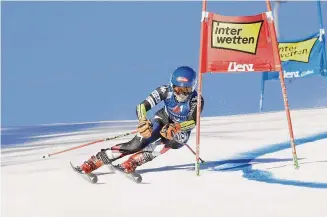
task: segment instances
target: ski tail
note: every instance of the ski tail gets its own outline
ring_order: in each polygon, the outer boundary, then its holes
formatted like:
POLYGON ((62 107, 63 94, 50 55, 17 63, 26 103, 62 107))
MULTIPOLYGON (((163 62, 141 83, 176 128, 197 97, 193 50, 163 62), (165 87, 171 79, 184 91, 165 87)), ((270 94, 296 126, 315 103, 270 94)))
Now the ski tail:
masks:
POLYGON ((128 178, 129 179, 135 182, 136 183, 141 183, 142 181, 142 176, 139 174, 135 172, 131 173, 127 173, 118 165, 112 165, 112 168, 117 171, 121 174, 128 178))
POLYGON ((70 164, 70 165, 74 171, 87 181, 93 184, 97 183, 98 179, 98 178, 95 174, 91 173, 87 174, 83 173, 83 172, 78 166, 74 166, 71 161, 70 164))

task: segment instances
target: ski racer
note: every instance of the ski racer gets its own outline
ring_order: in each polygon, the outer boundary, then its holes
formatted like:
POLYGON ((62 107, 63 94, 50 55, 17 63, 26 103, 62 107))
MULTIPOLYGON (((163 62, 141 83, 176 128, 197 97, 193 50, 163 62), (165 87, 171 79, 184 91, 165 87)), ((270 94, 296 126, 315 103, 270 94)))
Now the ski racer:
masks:
MULTIPOLYGON (((137 127, 138 133, 134 138, 127 142, 115 145, 115 146, 105 149, 92 156, 80 166, 77 166, 81 172, 87 174, 92 172, 102 166, 108 164, 127 155, 132 155, 125 161, 117 166, 126 173, 133 173, 137 167, 152 160, 158 156, 166 152, 170 149, 179 149, 188 141, 191 131, 196 127, 197 101, 197 93, 195 89, 196 85, 196 73, 191 67, 185 66, 180 66, 171 74, 170 84, 161 86, 155 89, 144 101, 137 105, 136 110, 137 117, 139 122, 137 127), (155 113, 151 119, 147 119, 147 111, 153 108, 163 101, 165 106, 155 113)), ((201 96, 201 113, 204 105, 203 99, 201 96)))

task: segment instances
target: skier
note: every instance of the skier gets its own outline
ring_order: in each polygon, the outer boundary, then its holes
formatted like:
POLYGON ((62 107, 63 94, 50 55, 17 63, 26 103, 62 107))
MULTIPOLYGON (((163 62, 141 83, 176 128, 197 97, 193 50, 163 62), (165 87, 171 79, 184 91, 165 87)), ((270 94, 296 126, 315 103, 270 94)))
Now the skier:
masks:
MULTIPOLYGON (((141 103, 137 105, 136 112, 139 123, 137 128, 138 134, 131 140, 100 151, 77 168, 83 173, 88 174, 106 164, 110 164, 114 161, 127 155, 131 155, 126 161, 118 165, 125 173, 133 173, 137 167, 152 160, 170 149, 179 149, 188 141, 191 132, 196 125, 197 101, 197 92, 195 91, 196 81, 196 72, 191 68, 187 66, 180 66, 172 74, 170 84, 161 86, 156 89, 141 103), (164 103, 164 107, 157 111, 153 117, 148 121, 146 112, 158 105, 162 100, 164 103)), ((203 108, 203 98, 201 98, 201 113, 203 108)))

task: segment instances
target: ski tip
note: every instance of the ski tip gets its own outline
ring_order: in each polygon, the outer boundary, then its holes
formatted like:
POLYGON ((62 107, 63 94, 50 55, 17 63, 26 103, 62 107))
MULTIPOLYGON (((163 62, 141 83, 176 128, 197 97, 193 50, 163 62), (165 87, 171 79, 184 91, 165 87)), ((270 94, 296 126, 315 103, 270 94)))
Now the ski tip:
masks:
POLYGON ((69 164, 73 167, 75 167, 71 161, 69 161, 69 164))

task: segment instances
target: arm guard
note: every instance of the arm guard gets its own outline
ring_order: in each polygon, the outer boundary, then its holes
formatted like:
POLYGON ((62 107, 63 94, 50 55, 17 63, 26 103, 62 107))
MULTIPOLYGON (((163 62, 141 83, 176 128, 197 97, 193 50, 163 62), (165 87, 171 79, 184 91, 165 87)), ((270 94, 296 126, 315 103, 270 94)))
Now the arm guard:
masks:
POLYGON ((138 105, 137 106, 137 114, 138 120, 146 119, 146 109, 144 104, 142 103, 138 105))
POLYGON ((167 93, 168 93, 167 89, 167 85, 164 85, 157 88, 153 91, 151 93, 143 102, 138 105, 137 104, 136 113, 139 120, 147 118, 146 117, 146 112, 148 111, 157 105, 163 100, 167 98, 167 93))
POLYGON ((181 129, 180 127, 181 132, 182 131, 187 131, 192 130, 195 126, 195 120, 190 120, 182 122, 180 124, 181 129))

